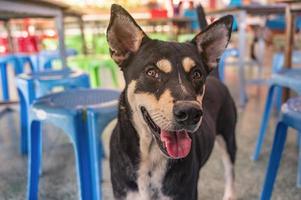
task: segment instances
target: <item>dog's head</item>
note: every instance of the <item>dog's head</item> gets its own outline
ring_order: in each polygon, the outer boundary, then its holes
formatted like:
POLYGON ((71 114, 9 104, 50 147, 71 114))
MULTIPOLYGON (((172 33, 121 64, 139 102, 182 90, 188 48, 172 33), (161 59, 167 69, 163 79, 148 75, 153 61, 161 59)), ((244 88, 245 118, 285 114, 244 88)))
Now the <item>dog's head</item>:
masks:
MULTIPOLYGON (((107 32, 107 38, 110 48, 111 56, 119 66, 123 72, 126 83, 126 92, 127 100, 131 108, 134 124, 140 127, 146 127, 148 135, 140 135, 140 137, 154 137, 163 154, 171 158, 182 158, 187 156, 191 148, 191 134, 197 131, 200 126, 203 113, 202 106, 202 102, 205 91, 205 81, 207 76, 212 69, 217 66, 218 60, 228 43, 231 33, 233 18, 232 16, 227 16, 222 18, 210 25, 207 29, 200 33, 190 42, 182 43, 170 42, 166 42, 150 39, 138 25, 125 9, 117 5, 113 5, 111 9, 111 17, 109 26, 107 32)), ((138 134, 141 134, 138 129, 138 134)))

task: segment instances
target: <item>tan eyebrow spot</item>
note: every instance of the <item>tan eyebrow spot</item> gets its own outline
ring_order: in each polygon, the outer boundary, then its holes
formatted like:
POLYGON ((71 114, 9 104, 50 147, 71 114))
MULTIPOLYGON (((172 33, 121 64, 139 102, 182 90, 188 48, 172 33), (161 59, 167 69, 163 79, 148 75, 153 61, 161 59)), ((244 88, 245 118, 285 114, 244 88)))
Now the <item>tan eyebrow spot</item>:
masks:
POLYGON ((194 60, 189 57, 185 57, 182 61, 182 65, 184 69, 185 72, 190 72, 191 69, 196 65, 194 60))
POLYGON ((171 62, 169 60, 165 59, 160 59, 162 60, 159 60, 156 64, 159 69, 164 72, 167 73, 171 72, 172 68, 171 62))

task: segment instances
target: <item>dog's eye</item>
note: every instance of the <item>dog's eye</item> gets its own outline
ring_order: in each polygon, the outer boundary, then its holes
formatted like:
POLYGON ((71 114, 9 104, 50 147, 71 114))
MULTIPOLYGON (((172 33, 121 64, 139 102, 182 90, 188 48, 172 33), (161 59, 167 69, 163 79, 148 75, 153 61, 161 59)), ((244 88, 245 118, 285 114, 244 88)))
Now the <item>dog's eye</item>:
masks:
POLYGON ((200 80, 202 78, 202 74, 200 70, 194 70, 192 73, 192 79, 195 80, 200 80))
POLYGON ((159 76, 159 74, 157 70, 153 69, 150 69, 146 71, 146 74, 151 77, 156 78, 160 77, 159 76))

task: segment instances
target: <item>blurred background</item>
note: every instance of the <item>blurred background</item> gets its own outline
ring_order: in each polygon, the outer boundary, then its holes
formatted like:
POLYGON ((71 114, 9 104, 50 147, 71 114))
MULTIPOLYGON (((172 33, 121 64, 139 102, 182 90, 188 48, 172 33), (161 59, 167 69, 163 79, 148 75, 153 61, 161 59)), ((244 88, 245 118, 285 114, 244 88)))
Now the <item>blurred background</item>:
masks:
MULTIPOLYGON (((297 0, 118 0, 18 0, 11 1, 0 0, 0 71, 1 75, 0 102, 0 200, 13 199, 33 199, 37 195, 42 199, 78 199, 81 195, 82 199, 113 199, 108 159, 109 155, 109 138, 117 119, 109 124, 102 124, 100 128, 105 130, 103 134, 98 136, 105 154, 100 163, 103 172, 96 184, 95 196, 84 198, 81 184, 77 177, 79 173, 75 142, 64 134, 66 121, 61 120, 60 126, 51 124, 43 125, 42 150, 43 165, 38 188, 30 185, 36 184, 36 178, 30 179, 30 163, 27 155, 31 150, 26 138, 30 132, 28 121, 29 113, 35 113, 31 108, 37 98, 56 92, 65 91, 64 105, 59 104, 57 108, 72 111, 82 107, 92 109, 93 114, 98 113, 104 107, 95 108, 103 103, 103 98, 95 100, 89 97, 100 92, 116 105, 111 114, 116 118, 117 97, 111 94, 124 88, 123 76, 119 68, 110 57, 108 44, 106 38, 106 31, 110 17, 110 8, 113 3, 122 5, 153 40, 188 42, 208 25, 223 15, 231 14, 235 17, 232 36, 229 46, 222 56, 218 68, 218 76, 228 87, 238 108, 239 118, 237 128, 238 153, 236 166, 237 192, 238 199, 245 200, 259 199, 268 200, 263 185, 271 178, 265 178, 265 173, 273 170, 267 168, 277 124, 283 115, 283 107, 289 98, 298 98, 301 93, 301 33, 301 2, 297 0), (73 89, 86 89, 89 95, 79 93, 71 98, 69 92, 73 89), (279 88, 272 91, 275 85, 279 88)), ((301 124, 300 98, 292 108, 299 118, 292 120, 295 124, 289 134, 272 198, 279 200, 301 200, 301 139, 296 132, 301 133, 296 124, 301 124)), ((201 174, 201 180, 199 184, 199 199, 218 200, 222 199, 224 186, 222 161, 219 151, 214 150, 213 154, 201 174)), ((37 160, 41 157, 33 157, 29 159, 37 160)), ((42 105, 48 108, 54 105, 42 105)), ((40 173, 37 166, 34 171, 40 173)), ((75 127, 76 123, 69 126, 75 127)))

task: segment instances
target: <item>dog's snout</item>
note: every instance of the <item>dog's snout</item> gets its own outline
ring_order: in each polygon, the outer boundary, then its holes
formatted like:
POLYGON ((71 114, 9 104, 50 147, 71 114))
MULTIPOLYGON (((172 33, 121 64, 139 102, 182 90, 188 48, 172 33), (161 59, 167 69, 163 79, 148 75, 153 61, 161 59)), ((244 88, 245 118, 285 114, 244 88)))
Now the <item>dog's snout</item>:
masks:
POLYGON ((186 102, 178 102, 174 105, 173 114, 174 112, 174 117, 177 122, 182 125, 195 125, 199 122, 201 117, 202 117, 202 111, 201 107, 197 104, 185 101, 186 102))

